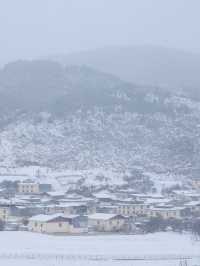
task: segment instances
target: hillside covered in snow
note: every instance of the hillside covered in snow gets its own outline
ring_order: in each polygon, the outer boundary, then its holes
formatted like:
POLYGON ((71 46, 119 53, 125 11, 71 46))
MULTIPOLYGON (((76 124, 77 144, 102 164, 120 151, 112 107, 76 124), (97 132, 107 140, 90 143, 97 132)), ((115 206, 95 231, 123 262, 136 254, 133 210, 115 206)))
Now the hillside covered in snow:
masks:
POLYGON ((108 169, 124 170, 137 167, 145 171, 179 174, 183 176, 199 175, 200 144, 200 99, 187 91, 179 90, 169 92, 155 87, 144 87, 125 82, 114 76, 85 67, 72 66, 64 67, 57 63, 46 61, 19 61, 5 66, 0 72, 0 167, 10 167, 37 166, 63 169, 82 170, 101 168, 108 169))

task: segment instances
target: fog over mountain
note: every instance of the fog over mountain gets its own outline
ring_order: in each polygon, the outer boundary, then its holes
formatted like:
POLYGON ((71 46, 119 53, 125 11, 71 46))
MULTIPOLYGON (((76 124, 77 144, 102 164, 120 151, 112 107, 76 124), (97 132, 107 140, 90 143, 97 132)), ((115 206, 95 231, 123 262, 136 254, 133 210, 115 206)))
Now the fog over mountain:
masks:
POLYGON ((35 165, 73 169, 92 169, 96 168, 117 169, 123 169, 138 167, 149 171, 179 174, 187 177, 199 172, 198 167, 200 155, 199 145, 200 101, 186 92, 177 90, 172 92, 153 86, 139 86, 123 81, 115 76, 98 71, 88 67, 69 66, 64 67, 57 63, 46 61, 21 61, 7 64, 0 72, 1 115, 0 128, 0 166, 14 166, 35 165))
POLYGON ((106 48, 84 51, 67 55, 62 55, 49 57, 50 59, 58 61, 65 65, 75 64, 78 65, 87 65, 95 68, 118 76, 124 80, 139 84, 168 86, 166 87, 175 89, 184 87, 188 88, 188 90, 200 87, 200 77, 199 73, 200 65, 200 55, 198 54, 187 52, 180 50, 154 46, 133 46, 129 47, 114 47, 106 48))
MULTIPOLYGON (((199 15, 200 3, 198 0, 175 0, 171 1, 149 0, 128 0, 124 1, 120 0, 101 0, 97 1, 87 0, 63 0, 55 1, 51 0, 35 1, 20 0, 16 1, 11 0, 1 1, 0 18, 0 29, 1 33, 0 38, 1 48, 0 65, 18 59, 35 58, 46 55, 63 54, 109 46, 114 47, 135 46, 140 46, 149 45, 180 49, 200 54, 200 19, 199 15)), ((116 54, 116 50, 111 54, 111 58, 116 54)), ((123 60, 121 64, 127 64, 123 60)))

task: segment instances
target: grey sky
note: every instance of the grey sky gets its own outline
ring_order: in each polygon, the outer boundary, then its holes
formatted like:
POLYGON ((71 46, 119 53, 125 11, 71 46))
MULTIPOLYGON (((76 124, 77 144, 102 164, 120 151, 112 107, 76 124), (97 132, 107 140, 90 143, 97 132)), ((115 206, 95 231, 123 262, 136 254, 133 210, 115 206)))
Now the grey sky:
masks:
POLYGON ((81 50, 106 46, 125 46, 150 44, 185 49, 200 53, 200 18, 199 14, 200 8, 200 0, 15 0, 0 0, 0 39, 1 49, 0 62, 4 62, 21 58, 32 58, 45 55, 66 53, 81 50))

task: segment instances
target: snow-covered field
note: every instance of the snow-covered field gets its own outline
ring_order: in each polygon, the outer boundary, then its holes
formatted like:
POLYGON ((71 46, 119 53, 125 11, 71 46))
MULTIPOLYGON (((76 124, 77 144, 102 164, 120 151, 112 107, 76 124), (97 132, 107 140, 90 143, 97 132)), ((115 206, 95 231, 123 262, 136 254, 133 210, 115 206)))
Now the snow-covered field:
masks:
POLYGON ((187 262, 187 264, 185 264, 185 261, 180 262, 180 261, 151 261, 64 261, 54 260, 48 261, 28 260, 30 261, 24 260, 2 260, 0 261, 2 266, 178 266, 182 265, 187 266, 185 265, 191 266, 199 266, 200 264, 193 262, 187 262))
POLYGON ((52 266, 63 265, 78 266, 82 265, 107 266, 130 266, 134 265, 139 266, 148 265, 153 266, 163 266, 180 265, 180 259, 188 261, 188 265, 200 265, 200 243, 194 241, 190 235, 183 235, 172 233, 160 233, 144 235, 118 235, 96 236, 53 236, 43 235, 25 232, 1 232, 0 235, 1 242, 0 247, 0 265, 5 266, 30 266, 34 265, 41 266, 52 266))

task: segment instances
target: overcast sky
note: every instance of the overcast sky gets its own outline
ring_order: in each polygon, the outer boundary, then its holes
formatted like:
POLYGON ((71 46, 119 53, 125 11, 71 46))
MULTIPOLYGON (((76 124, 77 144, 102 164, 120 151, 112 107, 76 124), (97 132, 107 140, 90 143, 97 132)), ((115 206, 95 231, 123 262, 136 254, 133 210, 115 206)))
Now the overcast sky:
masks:
POLYGON ((122 46, 143 45, 147 44, 178 48, 200 53, 200 0, 0 0, 0 45, 1 49, 0 63, 23 58, 32 58, 46 55, 68 53, 75 51, 108 46, 122 46))

